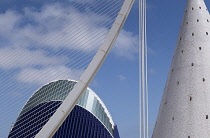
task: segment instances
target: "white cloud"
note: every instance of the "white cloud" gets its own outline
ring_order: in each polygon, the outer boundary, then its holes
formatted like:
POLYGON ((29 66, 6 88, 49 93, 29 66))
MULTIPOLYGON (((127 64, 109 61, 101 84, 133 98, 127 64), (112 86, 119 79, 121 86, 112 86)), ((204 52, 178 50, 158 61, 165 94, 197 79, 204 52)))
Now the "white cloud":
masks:
MULTIPOLYGON (((4 21, 2 26, 0 22, 0 35, 2 39, 8 40, 7 42, 10 46, 15 47, 40 46, 43 47, 47 46, 52 48, 56 48, 63 47, 70 49, 82 50, 87 52, 99 47, 103 41, 103 39, 108 31, 105 25, 98 25, 101 24, 106 24, 110 19, 109 17, 104 15, 92 13, 93 14, 88 14, 88 12, 84 12, 82 13, 71 7, 64 6, 58 3, 54 4, 51 4, 43 7, 39 10, 31 8, 25 8, 23 15, 17 13, 13 11, 8 11, 4 14, 0 14, 0 20, 4 21)), ((113 50, 117 56, 122 56, 128 58, 133 58, 136 52, 137 38, 138 37, 129 32, 122 30, 117 40, 113 50)))
POLYGON ((6 13, 0 14, 0 39, 6 41, 4 40, 9 40, 16 35, 17 35, 16 33, 14 36, 15 30, 14 32, 14 28, 18 27, 16 26, 19 22, 20 24, 21 15, 18 14, 13 11, 7 10, 9 11, 4 12, 6 13))
POLYGON ((96 0, 69 0, 69 2, 75 2, 81 4, 87 4, 88 3, 89 4, 94 2, 96 0))
POLYGON ((149 47, 148 46, 147 53, 151 55, 156 55, 157 53, 155 50, 149 47))
POLYGON ((0 20, 1 20, 0 24, 0 28, 1 34, 5 33, 9 33, 11 30, 12 32, 12 30, 18 22, 20 22, 21 15, 18 14, 13 11, 9 10, 7 11, 3 14, 0 14, 0 20))
POLYGON ((156 74, 156 70, 154 68, 150 68, 149 70, 149 74, 153 75, 156 74))
MULTIPOLYGON (((19 13, 9 10, 4 13, 0 14, 0 40, 5 43, 0 43, 0 68, 6 69, 17 68, 21 69, 17 77, 18 80, 24 82, 30 82, 45 83, 55 79, 64 79, 68 78, 72 79, 77 78, 81 71, 79 70, 75 70, 65 67, 65 64, 73 59, 67 58, 67 55, 59 56, 47 56, 41 48, 49 47, 54 50, 58 50, 58 48, 66 48, 72 50, 78 50, 88 52, 92 52, 92 49, 98 48, 103 41, 103 38, 108 31, 106 26, 110 19, 107 15, 97 14, 95 13, 89 14, 88 10, 81 12, 78 11, 74 8, 56 3, 44 6, 40 9, 28 8, 24 8, 23 13, 19 13), (38 47, 38 50, 32 51, 28 50, 28 47, 32 47, 34 46, 38 47), (42 69, 38 69, 32 68, 37 65, 41 65, 42 69)), ((122 30, 115 44, 113 51, 117 56, 133 59, 137 51, 138 37, 133 34, 133 33, 122 30)), ((123 80, 127 78, 120 75, 119 79, 123 80)), ((77 64, 78 62, 73 61, 77 64)))
POLYGON ((68 68, 64 66, 56 66, 54 67, 49 67, 42 69, 27 68, 22 70, 17 76, 17 80, 22 81, 20 82, 31 83, 40 84, 42 85, 50 82, 50 81, 62 79, 67 79, 78 80, 81 75, 83 72, 83 70, 76 70, 68 68))
POLYGON ((98 25, 101 24, 106 24, 110 20, 108 16, 98 14, 94 13, 89 14, 88 12, 82 12, 84 13, 79 12, 71 6, 67 7, 57 3, 58 4, 53 4, 42 7, 41 10, 29 9, 31 8, 25 8, 24 15, 18 14, 12 11, 9 11, 4 14, 0 14, 0 20, 9 19, 4 22, 4 24, 9 24, 6 26, 0 26, 0 36, 3 36, 7 38, 9 43, 14 45, 12 46, 17 46, 17 42, 21 47, 25 47, 29 45, 34 45, 43 47, 47 46, 53 48, 64 47, 70 49, 77 49, 85 51, 89 51, 100 46, 105 36, 108 31, 105 25, 98 25))
POLYGON ((123 81, 127 79, 124 75, 119 75, 117 76, 119 80, 123 81))
POLYGON ((39 65, 43 66, 56 65, 65 64, 63 63, 67 62, 67 58, 66 58, 63 56, 56 56, 52 57, 46 56, 44 55, 43 51, 30 51, 25 49, 21 49, 1 48, 0 51, 0 67, 5 69, 18 68, 30 67, 31 66, 39 65))
POLYGON ((47 29, 47 33, 40 34, 38 31, 35 38, 34 36, 35 41, 39 41, 40 45, 50 46, 55 48, 60 47, 65 47, 71 49, 77 49, 82 50, 84 51, 93 49, 99 47, 102 42, 105 35, 108 31, 104 26, 98 26, 95 24, 99 23, 104 22, 106 18, 107 20, 109 19, 105 16, 94 14, 81 13, 77 11, 72 7, 69 7, 70 11, 64 8, 60 5, 54 5, 52 6, 48 6, 45 8, 40 12, 34 12, 30 11, 28 15, 29 16, 35 19, 39 24, 43 25, 43 27, 47 29), (45 38, 46 39, 41 39, 41 38, 45 38), (59 16, 59 18, 56 17, 59 16))
POLYGON ((99 86, 98 81, 95 79, 93 79, 90 84, 89 86, 92 88, 95 88, 99 86))
POLYGON ((87 4, 92 4, 89 6, 97 6, 98 7, 102 5, 103 4, 110 4, 110 2, 113 6, 115 2, 116 3, 120 1, 123 2, 123 0, 114 1, 112 0, 68 0, 69 2, 73 2, 84 5, 87 4), (104 3, 101 3, 102 2, 104 3))
MULTIPOLYGON (((12 46, 24 47, 27 46, 47 46, 53 48, 64 47, 70 49, 77 49, 85 51, 89 51, 96 48, 100 46, 103 41, 104 36, 106 35, 108 31, 105 25, 111 19, 107 16, 93 13, 89 15, 87 12, 82 13, 78 11, 72 7, 67 7, 57 3, 45 6, 41 10, 37 10, 25 8, 23 16, 12 11, 9 11, 4 14, 0 14, 0 20, 5 20, 4 24, 7 24, 7 27, 3 26, 4 25, 0 26, 0 36, 4 36, 4 38, 8 39, 9 44, 13 44, 12 46), (22 21, 26 20, 29 21, 24 23, 20 21, 22 21), (20 24, 25 24, 20 28, 20 24), (99 24, 105 24, 101 26, 99 24), (41 30, 45 29, 45 31, 41 30)), ((136 52, 138 40, 138 37, 131 33, 124 30, 122 30, 115 44, 114 49, 116 55, 121 56, 128 58, 133 58, 136 52)))
POLYGON ((126 31, 122 29, 119 35, 113 48, 113 52, 118 56, 125 57, 129 59, 134 59, 135 55, 139 54, 138 53, 138 36, 135 35, 131 32, 126 31))

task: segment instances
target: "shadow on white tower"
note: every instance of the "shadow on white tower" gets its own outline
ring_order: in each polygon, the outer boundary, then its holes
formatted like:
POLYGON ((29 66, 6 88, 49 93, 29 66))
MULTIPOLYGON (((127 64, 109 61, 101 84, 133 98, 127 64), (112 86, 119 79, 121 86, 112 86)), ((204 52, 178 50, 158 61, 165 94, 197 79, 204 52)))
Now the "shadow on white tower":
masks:
POLYGON ((184 15, 183 21, 181 27, 177 43, 169 73, 161 103, 152 138, 210 138, 210 20, 210 16, 205 4, 203 0, 188 0, 184 15))

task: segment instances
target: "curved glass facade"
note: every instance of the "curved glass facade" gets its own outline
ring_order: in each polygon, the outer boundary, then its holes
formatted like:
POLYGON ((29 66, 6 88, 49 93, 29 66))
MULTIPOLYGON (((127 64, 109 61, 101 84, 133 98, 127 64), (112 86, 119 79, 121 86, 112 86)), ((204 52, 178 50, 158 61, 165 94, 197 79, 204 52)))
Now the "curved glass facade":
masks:
MULTIPOLYGON (((16 137, 21 135, 25 138, 28 134, 30 131, 30 137, 34 137, 37 133, 49 119, 53 114, 72 89, 77 82, 70 80, 59 80, 50 83, 42 87, 32 95, 32 96, 27 102, 20 113, 20 114, 9 135, 9 137, 16 137), (33 119, 37 116, 40 116, 36 119, 33 119), (37 120, 32 122, 31 120, 37 120)), ((69 125, 71 126, 75 124, 73 120, 80 120, 78 125, 78 121, 76 121, 77 126, 78 130, 82 129, 88 134, 84 137, 92 137, 93 135, 97 135, 103 138, 114 137, 115 133, 113 120, 107 109, 103 103, 100 99, 91 89, 87 88, 87 89, 83 94, 75 107, 65 121, 67 124, 64 122, 60 128, 56 133, 64 134, 59 132, 64 130, 61 128, 65 128, 65 130, 68 134, 65 134, 66 137, 69 134, 75 136, 76 132, 70 132, 76 130, 75 126, 70 129, 69 125), (80 125, 81 121, 81 117, 78 118, 79 115, 80 117, 81 111, 84 118, 82 122, 87 125, 80 125), (90 133, 87 131, 94 126, 90 133), (88 118, 92 118, 89 121, 88 118), (94 131, 97 130, 97 133, 94 131)))

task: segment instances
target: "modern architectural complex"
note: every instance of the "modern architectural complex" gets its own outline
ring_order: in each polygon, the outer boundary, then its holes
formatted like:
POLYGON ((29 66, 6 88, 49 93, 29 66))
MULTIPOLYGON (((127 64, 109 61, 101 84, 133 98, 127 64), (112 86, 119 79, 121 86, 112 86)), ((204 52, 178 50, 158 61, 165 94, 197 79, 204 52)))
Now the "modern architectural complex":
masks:
POLYGON ((168 76, 168 78, 162 99, 156 123, 153 134, 152 138, 210 138, 210 16, 205 4, 203 0, 188 0, 183 21, 181 27, 178 40, 173 59, 168 76))
MULTIPOLYGON (((119 138, 119 136, 117 128, 114 124, 110 114, 104 104, 100 99, 91 89, 87 88, 87 90, 83 94, 72 111, 53 137, 56 138, 119 138)), ((26 138, 26 137, 30 138, 35 136, 49 119, 56 110, 72 89, 76 82, 71 80, 59 80, 50 83, 42 87, 37 91, 31 97, 23 108, 9 134, 9 138, 26 138)))

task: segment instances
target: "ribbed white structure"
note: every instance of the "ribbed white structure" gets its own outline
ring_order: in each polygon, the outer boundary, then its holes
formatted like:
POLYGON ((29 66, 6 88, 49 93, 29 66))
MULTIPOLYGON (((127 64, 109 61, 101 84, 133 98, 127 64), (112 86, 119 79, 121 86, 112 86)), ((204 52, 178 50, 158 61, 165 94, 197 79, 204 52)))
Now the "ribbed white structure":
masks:
POLYGON ((205 5, 204 0, 188 0, 183 21, 178 39, 176 48, 166 84, 159 111, 157 119, 152 138, 210 138, 210 22, 209 13, 205 5))

